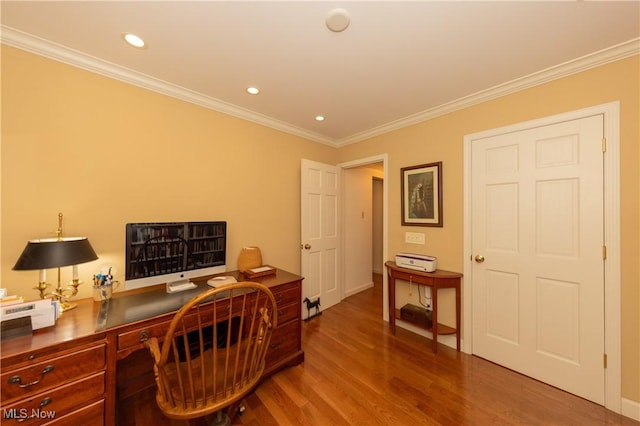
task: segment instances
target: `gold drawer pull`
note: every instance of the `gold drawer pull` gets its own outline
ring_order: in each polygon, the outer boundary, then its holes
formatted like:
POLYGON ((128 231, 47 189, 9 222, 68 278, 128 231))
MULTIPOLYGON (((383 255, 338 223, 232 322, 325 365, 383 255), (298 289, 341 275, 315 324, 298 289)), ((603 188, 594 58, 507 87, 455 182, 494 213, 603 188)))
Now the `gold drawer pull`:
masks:
POLYGON ((24 384, 22 382, 22 378, 18 375, 13 376, 8 379, 8 384, 17 384, 21 388, 25 388, 30 387, 36 385, 41 382, 44 377, 44 375, 54 370, 54 365, 48 365, 40 372, 40 378, 32 382, 24 384))
POLYGON ((142 342, 146 342, 149 338, 149 332, 146 330, 142 330, 140 333, 139 337, 139 341, 142 342))

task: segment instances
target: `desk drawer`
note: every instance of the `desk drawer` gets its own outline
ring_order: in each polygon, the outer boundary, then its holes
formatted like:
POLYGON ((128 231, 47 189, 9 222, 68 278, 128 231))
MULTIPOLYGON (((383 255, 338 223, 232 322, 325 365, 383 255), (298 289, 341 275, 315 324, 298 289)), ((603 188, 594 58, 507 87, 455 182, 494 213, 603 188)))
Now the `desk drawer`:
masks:
POLYGON ((284 306, 278 305, 277 311, 278 315, 277 322, 279 326, 284 324, 292 320, 298 319, 300 315, 300 304, 289 304, 284 306))
POLYGON ((169 327, 171 321, 167 320, 159 323, 151 324, 126 332, 118 334, 117 342, 118 351, 123 350, 132 349, 138 347, 142 347, 144 341, 150 338, 155 337, 162 340, 164 337, 169 327))
POLYGON ((58 418, 70 412, 74 409, 85 406, 86 404, 103 396, 105 391, 105 373, 101 372, 93 376, 52 389, 19 401, 9 406, 3 406, 3 413, 2 424, 13 425, 13 424, 28 425, 42 424, 45 419, 53 419, 58 418))
POLYGON ((276 328, 273 332, 266 358, 266 363, 267 367, 272 364, 276 363, 282 359, 298 350, 300 346, 301 323, 298 321, 295 322, 291 322, 281 327, 276 328))
POLYGON ((43 425, 44 426, 76 426, 81 425, 100 426, 104 426, 105 400, 100 400, 88 406, 79 409, 73 412, 63 416, 43 425))
POLYGON ((301 286, 297 282, 274 287, 276 288, 271 288, 271 290, 277 303, 278 307, 283 306, 290 303, 301 303, 301 286))
MULTIPOLYGON (((300 315, 300 306, 296 304, 290 304, 282 306, 277 305, 277 327, 274 333, 280 328, 290 321, 299 319, 300 315)), ((259 316, 256 320, 256 327, 260 321, 259 316)), ((248 324, 247 325, 247 332, 248 330, 248 324)))
POLYGON ((400 280, 410 282, 418 282, 424 285, 431 286, 433 285, 433 277, 426 277, 422 275, 418 275, 408 272, 395 270, 393 274, 396 280, 400 280))
POLYGON ((35 394, 105 369, 106 346, 102 344, 97 346, 85 349, 58 357, 54 357, 11 371, 7 371, 0 376, 0 400, 3 406, 13 400, 35 394))

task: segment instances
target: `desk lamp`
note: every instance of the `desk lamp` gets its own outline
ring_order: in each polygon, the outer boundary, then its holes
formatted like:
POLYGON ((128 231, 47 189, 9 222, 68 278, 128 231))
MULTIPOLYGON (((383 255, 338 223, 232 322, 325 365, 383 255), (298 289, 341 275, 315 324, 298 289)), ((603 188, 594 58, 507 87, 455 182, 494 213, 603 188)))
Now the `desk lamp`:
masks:
POLYGON ((83 282, 78 279, 78 272, 77 265, 98 259, 97 255, 86 237, 62 237, 62 228, 63 214, 59 213, 59 222, 56 238, 50 238, 30 240, 12 270, 40 270, 38 286, 33 288, 39 291, 41 299, 50 298, 60 301, 60 308, 62 312, 75 308, 77 305, 68 301, 78 293, 78 286, 83 282), (63 288, 61 284, 60 267, 73 265, 73 278, 69 286, 63 288), (52 285, 46 282, 46 272, 47 268, 58 268, 57 286, 51 293, 46 290, 52 285))

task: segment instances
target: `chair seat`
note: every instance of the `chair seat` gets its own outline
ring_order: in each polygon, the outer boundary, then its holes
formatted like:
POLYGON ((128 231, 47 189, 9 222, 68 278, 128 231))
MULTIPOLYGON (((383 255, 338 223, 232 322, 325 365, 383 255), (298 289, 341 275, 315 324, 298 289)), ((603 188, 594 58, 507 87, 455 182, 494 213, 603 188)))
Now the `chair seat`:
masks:
POLYGON ((165 379, 171 389, 172 403, 158 396, 157 403, 162 410, 169 417, 179 419, 188 418, 184 410, 188 410, 189 419, 196 412, 204 416, 217 411, 243 398, 259 381, 264 370, 264 359, 254 375, 237 375, 245 378, 233 377, 234 369, 226 369, 228 375, 224 375, 225 370, 224 365, 227 360, 234 362, 239 354, 238 362, 243 363, 247 345, 243 345, 243 350, 238 354, 237 345, 232 345, 227 355, 227 348, 217 349, 217 355, 215 375, 213 365, 214 349, 207 349, 202 356, 198 356, 188 361, 167 363, 164 369, 165 379), (205 383, 204 393, 199 391, 190 394, 189 385, 185 384, 187 391, 184 396, 180 391, 179 377, 192 377, 194 389, 202 389, 203 379, 205 383), (181 375, 177 374, 176 368, 181 370, 181 375), (204 365, 204 376, 202 373, 204 365))

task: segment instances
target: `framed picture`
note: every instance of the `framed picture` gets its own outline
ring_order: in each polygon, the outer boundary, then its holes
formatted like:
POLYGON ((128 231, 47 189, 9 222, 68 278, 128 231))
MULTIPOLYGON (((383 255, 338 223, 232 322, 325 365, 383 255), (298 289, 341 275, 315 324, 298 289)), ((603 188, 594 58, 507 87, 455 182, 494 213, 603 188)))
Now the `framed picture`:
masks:
POLYGON ((441 227, 443 226, 442 206, 442 162, 432 163, 403 168, 401 170, 402 220, 402 225, 441 227))

